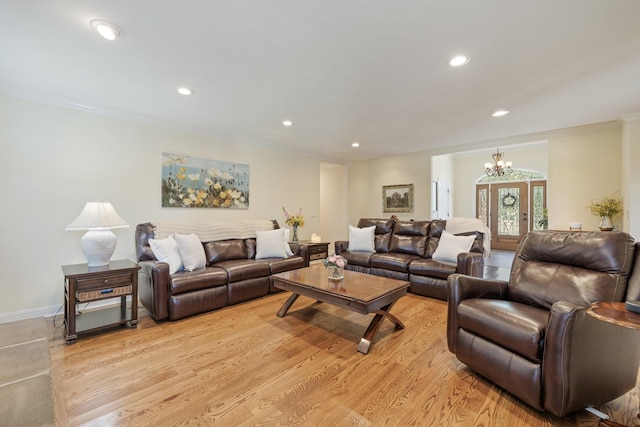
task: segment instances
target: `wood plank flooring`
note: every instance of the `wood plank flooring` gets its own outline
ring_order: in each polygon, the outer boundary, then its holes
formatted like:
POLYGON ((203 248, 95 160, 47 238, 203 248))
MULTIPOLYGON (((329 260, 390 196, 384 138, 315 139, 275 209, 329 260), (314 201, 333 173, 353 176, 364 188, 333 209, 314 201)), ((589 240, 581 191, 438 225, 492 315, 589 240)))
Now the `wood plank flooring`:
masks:
MULTIPOLYGON (((256 300, 180 321, 155 323, 142 309, 140 323, 136 329, 118 328, 91 335, 81 335, 76 344, 65 345, 64 328, 49 326, 51 368, 57 423, 62 426, 343 426, 570 426, 598 426, 598 418, 583 411, 561 419, 535 410, 469 370, 448 351, 446 343, 446 302, 410 294, 400 299, 392 311, 406 324, 406 330, 394 331, 392 322, 385 322, 369 353, 364 355, 356 351, 357 343, 372 318, 301 297, 283 319, 275 315, 289 293, 279 293, 256 300)), ((638 424, 638 387, 631 392, 599 408, 618 422, 628 425, 638 424)))

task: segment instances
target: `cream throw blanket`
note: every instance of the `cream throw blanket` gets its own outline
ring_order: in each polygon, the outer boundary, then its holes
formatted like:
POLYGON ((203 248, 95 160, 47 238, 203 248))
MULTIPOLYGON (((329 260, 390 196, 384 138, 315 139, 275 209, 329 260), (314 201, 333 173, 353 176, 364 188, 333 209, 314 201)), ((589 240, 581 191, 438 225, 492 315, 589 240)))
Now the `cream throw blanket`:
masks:
POLYGON ((483 232, 483 248, 485 257, 489 257, 491 253, 491 231, 483 222, 476 218, 454 217, 446 220, 446 225, 445 229, 452 234, 456 234, 470 232, 483 232))
POLYGON ((274 225, 271 220, 204 220, 202 221, 159 221, 151 222, 155 230, 155 238, 166 238, 172 234, 196 234, 202 242, 226 240, 229 239, 243 239, 256 237, 256 231, 264 231, 273 230, 274 225))

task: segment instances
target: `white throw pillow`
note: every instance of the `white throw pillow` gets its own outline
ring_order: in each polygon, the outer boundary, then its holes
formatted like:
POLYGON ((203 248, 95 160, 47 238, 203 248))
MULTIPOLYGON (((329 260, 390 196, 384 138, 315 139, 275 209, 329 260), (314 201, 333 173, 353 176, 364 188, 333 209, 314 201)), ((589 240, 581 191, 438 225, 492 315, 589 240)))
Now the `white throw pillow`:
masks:
POLYGON ((457 236, 450 233, 443 229, 437 248, 432 257, 433 260, 448 262, 457 263, 457 254, 464 252, 468 252, 471 248, 475 239, 475 235, 463 236, 457 236))
POLYGON ((206 265, 206 257, 204 248, 197 235, 192 233, 193 234, 186 235, 176 234, 175 237, 178 248, 182 261, 185 270, 189 271, 193 271, 200 268, 204 268, 206 265))
POLYGON ((274 258, 286 258, 284 239, 285 229, 274 229, 276 230, 262 231, 256 231, 256 254, 255 259, 274 258))
POLYGON ((375 250, 374 242, 375 236, 375 226, 360 228, 349 225, 349 251, 361 251, 374 252, 375 250))
POLYGON ((176 242, 172 237, 162 239, 149 239, 149 244, 153 253, 158 261, 167 263, 169 266, 170 275, 183 269, 182 259, 178 250, 176 242))
POLYGON ((287 258, 288 257, 293 255, 293 253, 288 242, 289 241, 290 231, 287 227, 284 232, 284 238, 283 236, 284 242, 284 247, 287 258))

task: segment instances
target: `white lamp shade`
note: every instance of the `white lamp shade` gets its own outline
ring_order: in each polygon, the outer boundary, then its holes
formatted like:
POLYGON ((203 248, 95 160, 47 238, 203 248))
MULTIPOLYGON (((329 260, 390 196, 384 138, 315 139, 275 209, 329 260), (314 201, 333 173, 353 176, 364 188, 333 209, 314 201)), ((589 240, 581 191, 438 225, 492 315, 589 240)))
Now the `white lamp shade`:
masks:
POLYGON ((116 228, 124 228, 129 226, 116 212, 111 203, 105 202, 87 202, 78 217, 65 228, 67 231, 82 230, 88 230, 81 239, 81 246, 89 267, 102 267, 108 265, 116 246, 116 238, 111 229, 116 228))
POLYGON ((129 226, 116 212, 111 203, 105 202, 87 202, 78 217, 64 228, 66 231, 81 230, 107 230, 115 228, 124 228, 129 226))

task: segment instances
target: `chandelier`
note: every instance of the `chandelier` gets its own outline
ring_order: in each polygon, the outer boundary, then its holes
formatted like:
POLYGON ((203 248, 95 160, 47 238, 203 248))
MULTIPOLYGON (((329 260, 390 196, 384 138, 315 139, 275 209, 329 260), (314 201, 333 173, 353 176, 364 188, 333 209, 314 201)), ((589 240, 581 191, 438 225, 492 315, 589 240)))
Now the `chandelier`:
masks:
POLYGON ((489 162, 485 163, 485 172, 487 176, 494 177, 502 176, 506 174, 512 174, 512 161, 504 161, 504 153, 499 151, 499 149, 496 149, 496 153, 492 154, 493 163, 489 162))

